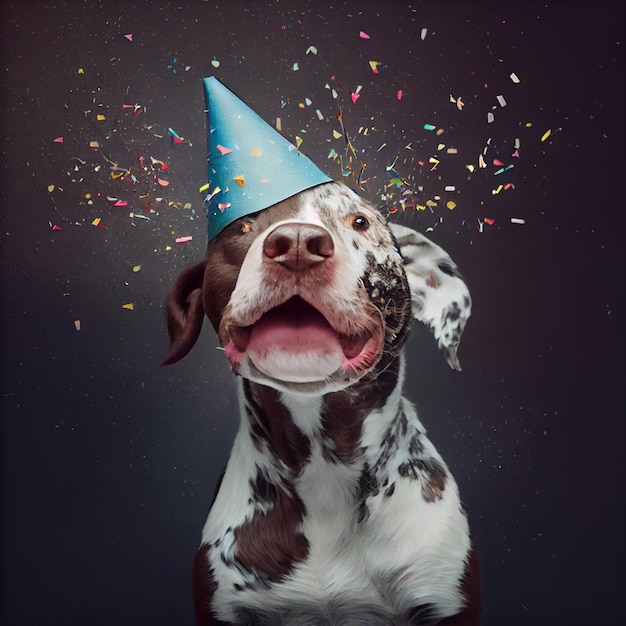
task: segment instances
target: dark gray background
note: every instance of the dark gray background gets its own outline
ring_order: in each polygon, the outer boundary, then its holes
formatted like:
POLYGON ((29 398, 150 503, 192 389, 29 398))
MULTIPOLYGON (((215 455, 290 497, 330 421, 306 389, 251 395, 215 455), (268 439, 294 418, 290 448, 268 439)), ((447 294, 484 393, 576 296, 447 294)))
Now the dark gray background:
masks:
MULTIPOLYGON (((338 84, 345 124, 370 180, 364 193, 378 203, 392 163, 413 187, 421 204, 439 194, 442 199, 432 210, 398 212, 397 219, 426 231, 456 258, 472 290, 475 308, 460 350, 463 373, 450 372, 425 331, 416 327, 409 349, 407 391, 459 483, 481 559, 485 590, 485 625, 623 624, 624 555, 624 19, 619 2, 123 2, 13 2, 2 8, 2 466, 1 623, 8 626, 191 625, 190 565, 217 476, 227 457, 237 420, 233 381, 208 324, 192 354, 177 366, 160 368, 167 344, 162 304, 177 273, 203 255, 206 238, 200 187, 207 177, 201 78, 214 73, 268 121, 281 116, 284 135, 303 138, 302 150, 334 178, 342 178, 340 165, 327 157, 331 148, 342 154, 344 143, 332 137, 338 108, 325 84, 338 84), (165 188, 139 167, 140 156, 166 161, 165 188), (110 179, 110 160, 132 170, 138 183, 110 179), (488 144, 488 167, 470 176, 466 169, 488 144), (497 176, 494 158, 516 167, 497 176), (191 143, 171 144, 168 126, 191 143), (520 158, 511 158, 515 136, 521 139, 520 158), (427 159, 437 153, 442 164, 432 172, 427 159), (440 137, 422 127, 427 122, 445 130, 440 137), (107 196, 128 201, 127 207, 113 207, 107 196), (370 72, 369 60, 381 61, 378 76, 370 72), (174 244, 175 237, 193 235, 189 244, 174 244), (466 103, 462 111, 448 99, 450 94, 466 103), (458 147, 454 158, 436 144, 458 147), (139 115, 121 105, 137 103, 142 107, 139 115), (516 188, 492 194, 500 182, 516 188), (452 212, 442 205, 452 197, 458 204, 452 212), (363 86, 355 105, 349 94, 363 86), (480 231, 479 220, 496 219, 480 231), (131 211, 151 219, 128 218, 131 211)), ((398 205, 397 188, 386 205, 398 205)))

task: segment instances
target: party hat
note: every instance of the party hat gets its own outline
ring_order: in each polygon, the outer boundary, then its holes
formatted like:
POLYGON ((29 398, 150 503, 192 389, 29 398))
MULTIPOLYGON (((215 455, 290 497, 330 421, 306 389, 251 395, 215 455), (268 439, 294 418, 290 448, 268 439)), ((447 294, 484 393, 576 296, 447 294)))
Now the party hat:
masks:
POLYGON ((243 216, 260 211, 314 186, 332 181, 292 144, 269 125, 215 77, 203 78, 207 115, 208 171, 209 186, 207 196, 208 235, 209 241, 230 223, 243 216))

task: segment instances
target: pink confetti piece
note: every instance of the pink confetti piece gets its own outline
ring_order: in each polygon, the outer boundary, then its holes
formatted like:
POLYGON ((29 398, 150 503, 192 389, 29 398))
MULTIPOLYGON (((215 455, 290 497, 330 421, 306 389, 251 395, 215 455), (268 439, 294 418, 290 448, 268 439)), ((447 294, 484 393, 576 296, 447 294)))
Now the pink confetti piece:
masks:
POLYGON ((131 34, 125 34, 124 37, 128 40, 132 42, 133 38, 133 35, 131 34))
POLYGON ((64 142, 64 138, 61 136, 56 138, 52 141, 55 143, 62 143, 64 142))
POLYGON ((495 223, 495 220, 491 218, 486 218, 485 217, 484 222, 491 226, 492 225, 495 223))
POLYGON ((128 206, 128 202, 120 200, 118 200, 112 205, 115 207, 124 207, 128 206))
POLYGON ((61 230, 61 227, 57 225, 53 225, 52 228, 52 230, 56 231, 61 230))
POLYGON ((225 147, 220 144, 217 144, 216 148, 220 151, 221 155, 225 155, 232 152, 232 149, 225 147))
POLYGON ((185 243, 191 241, 193 237, 191 236, 183 236, 185 237, 180 237, 175 239, 175 242, 178 243, 185 243))
POLYGON ((363 39, 370 39, 370 36, 366 33, 364 31, 360 31, 359 36, 363 39))
POLYGON ((403 95, 403 90, 398 90, 397 93, 397 99, 400 101, 403 95))
POLYGON ((359 98, 360 98, 360 94, 359 93, 351 92, 351 99, 353 103, 354 105, 359 98))

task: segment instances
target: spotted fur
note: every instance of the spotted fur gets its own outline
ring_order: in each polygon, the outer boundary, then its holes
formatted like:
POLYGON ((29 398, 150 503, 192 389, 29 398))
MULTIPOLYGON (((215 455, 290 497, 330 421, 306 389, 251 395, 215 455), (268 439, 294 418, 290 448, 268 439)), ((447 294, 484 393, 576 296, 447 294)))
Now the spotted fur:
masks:
POLYGON ((411 229, 387 223, 369 204, 341 184, 329 182, 228 226, 209 246, 204 261, 179 276, 167 303, 171 345, 166 364, 180 360, 196 342, 205 313, 215 328, 234 372, 239 375, 240 426, 224 476, 204 528, 194 567, 194 590, 197 624, 327 625, 479 624, 480 590, 467 522, 452 475, 428 438, 413 406, 401 394, 405 368, 402 350, 413 317, 429 326, 452 368, 460 369, 456 350, 471 307, 470 295, 454 263, 443 250, 411 229), (307 331, 293 334, 294 315, 307 331))

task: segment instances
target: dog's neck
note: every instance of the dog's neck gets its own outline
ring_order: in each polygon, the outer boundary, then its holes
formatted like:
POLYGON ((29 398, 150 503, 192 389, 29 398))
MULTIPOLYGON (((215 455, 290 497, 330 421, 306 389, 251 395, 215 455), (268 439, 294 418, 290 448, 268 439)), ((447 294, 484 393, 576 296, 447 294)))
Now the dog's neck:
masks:
MULTIPOLYGON (((364 421, 372 412, 399 400, 399 391, 403 375, 403 361, 401 355, 387 358, 375 376, 365 377, 349 388, 317 396, 289 394, 248 380, 242 380, 243 402, 243 416, 248 426, 251 437, 257 448, 267 447, 267 452, 297 476, 310 458, 312 445, 319 444, 325 456, 330 463, 352 464, 363 453, 362 430, 364 421)), ((392 409, 386 414, 396 414, 392 409)))

